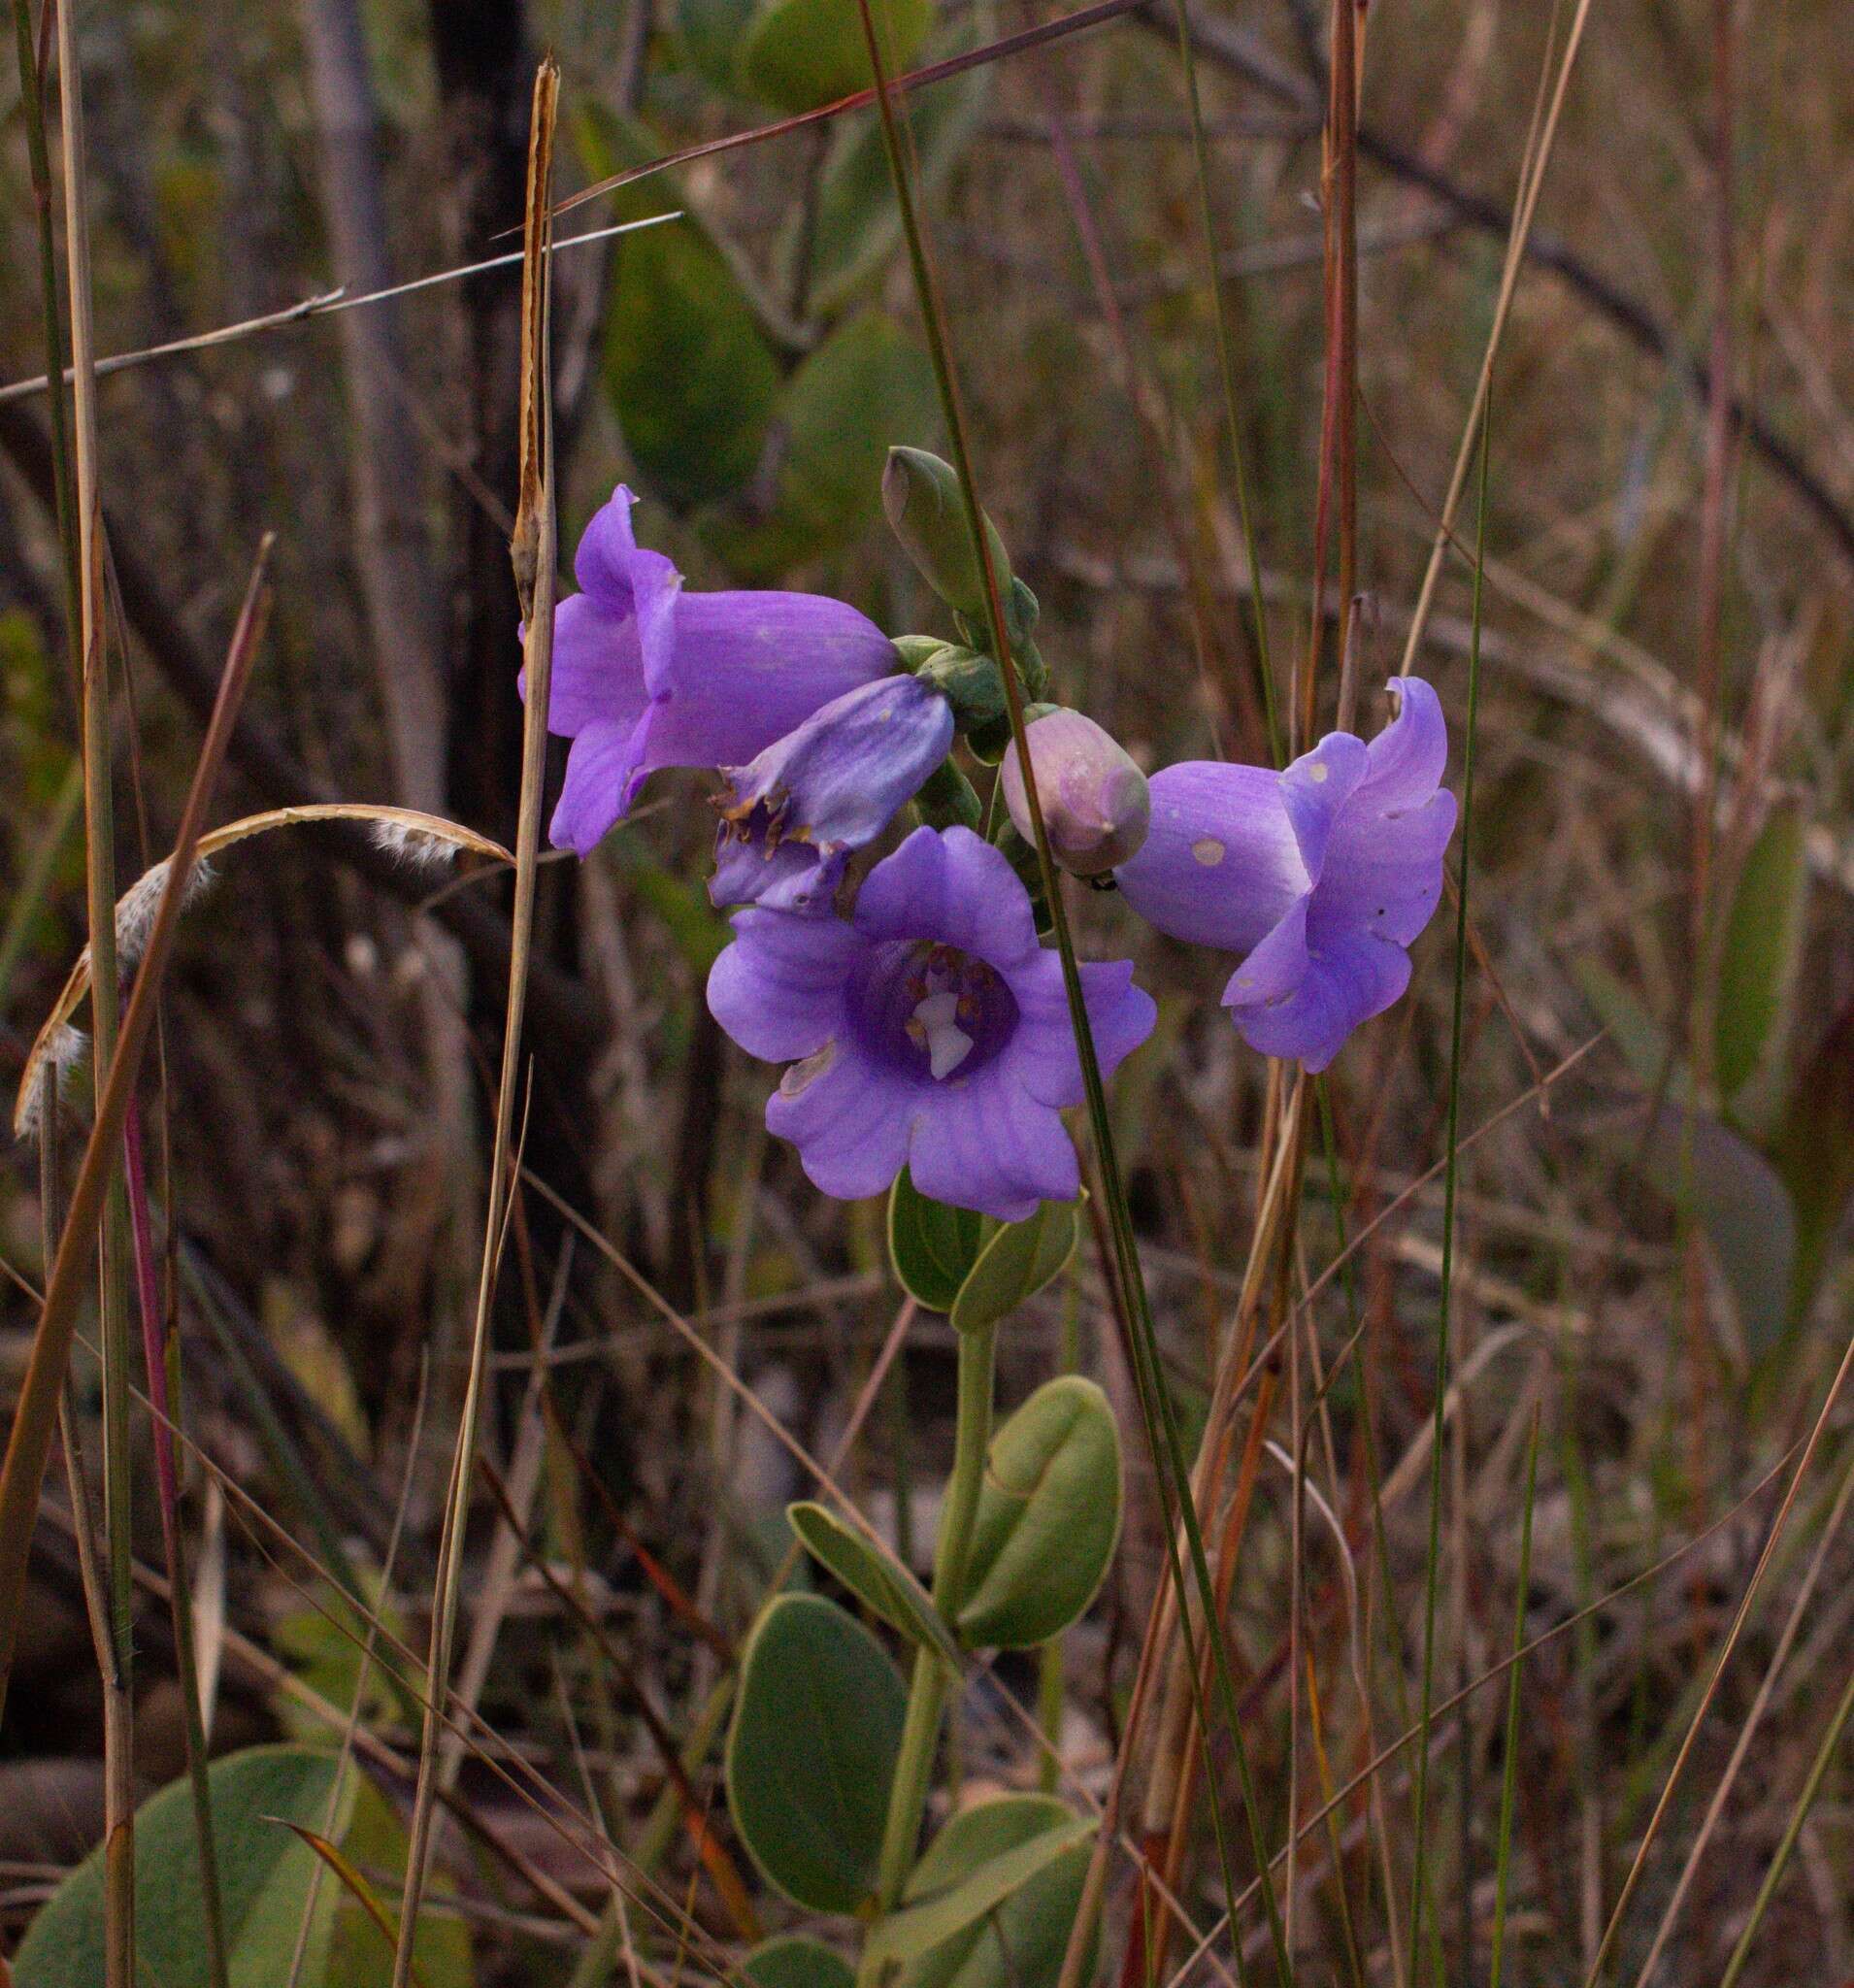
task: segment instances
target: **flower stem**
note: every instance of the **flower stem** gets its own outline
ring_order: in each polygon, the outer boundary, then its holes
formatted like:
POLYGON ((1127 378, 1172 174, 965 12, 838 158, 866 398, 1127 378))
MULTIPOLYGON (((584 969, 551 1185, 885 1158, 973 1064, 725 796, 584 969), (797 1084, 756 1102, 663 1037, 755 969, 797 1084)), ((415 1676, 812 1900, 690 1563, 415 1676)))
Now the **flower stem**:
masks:
MULTIPOLYGON (((954 1458, 936 1550, 933 1600, 943 1618, 951 1621, 963 1596, 991 1428, 997 1328, 989 1327, 960 1335, 954 1458)), ((877 1878, 878 1910, 884 1915, 894 1908, 914 1860, 942 1718, 952 1676, 944 1661, 924 1647, 916 1653, 906 1721, 892 1786, 877 1878)))

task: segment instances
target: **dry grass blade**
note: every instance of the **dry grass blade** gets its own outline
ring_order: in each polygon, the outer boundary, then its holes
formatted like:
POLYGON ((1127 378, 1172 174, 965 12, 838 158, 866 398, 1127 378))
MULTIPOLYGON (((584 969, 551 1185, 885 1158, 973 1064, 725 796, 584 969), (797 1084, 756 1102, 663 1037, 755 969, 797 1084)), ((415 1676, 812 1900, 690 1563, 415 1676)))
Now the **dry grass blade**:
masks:
POLYGON ((80 1167, 0 1471, 0 1707, 12 1668, 35 1514, 97 1228, 115 1167, 129 1098, 152 1025, 156 997, 195 862, 201 828, 249 678, 267 616, 269 595, 263 580, 273 540, 265 536, 231 644, 218 698, 195 772, 135 987, 124 1017, 116 1057, 111 1065, 80 1167))
MULTIPOLYGON (((270 810, 239 819, 199 837, 182 908, 212 879, 205 867, 216 854, 259 835, 286 827, 335 820, 372 823, 377 845, 414 866, 439 865, 462 850, 510 865, 514 858, 498 843, 461 825, 417 810, 362 803, 320 803, 270 810)), ((67 1031, 90 985, 90 950, 83 948, 29 1050, 16 1099, 13 1130, 21 1138, 32 1130, 47 1096, 47 1085, 62 1077, 79 1046, 67 1031)), ((153 915, 166 890, 172 859, 165 859, 146 872, 116 903, 115 943, 119 964, 132 964, 143 955, 150 936, 153 915)))
MULTIPOLYGON (((100 358, 93 369, 99 379, 162 359, 214 348, 314 319, 366 307, 518 265, 523 251, 514 251, 439 271, 352 296, 342 286, 304 299, 287 307, 208 331, 100 358)), ((681 218, 680 211, 671 211, 560 239, 552 245, 555 250, 593 245, 681 218)), ((0 406, 43 394, 49 385, 49 376, 44 374, 0 385, 0 406)))
MULTIPOLYGON (((355 1901, 390 1948, 397 1948, 399 1937, 389 1913, 356 1867, 330 1839, 303 1824, 287 1818, 265 1816, 262 1820, 288 1828, 311 1848, 355 1901)), ((410 1976, 416 1988, 425 1988, 425 1978, 414 1962, 410 1964, 410 1976)))
POLYGON ((530 140, 523 272, 519 500, 511 549, 523 614, 526 695, 510 969, 486 1218, 469 1370, 446 1510, 434 1594, 428 1691, 392 1988, 407 1988, 430 1850, 464 1549, 464 1534, 487 1358, 489 1321, 512 1192, 511 1165, 529 952, 531 948, 551 676, 556 557, 549 367, 550 222, 548 209, 560 71, 549 56, 536 74, 530 140))
POLYGON ((1593 1988, 1600 1981, 1662 1825, 1783 1535, 1803 1484, 1854 1365, 1854 1341, 1851 1337, 1821 1406, 1764 1544, 1655 1805, 1586 1976, 1586 1988, 1593 1988))
POLYGON ((1480 369, 1423 581, 1407 633, 1400 673, 1409 674, 1420 646, 1453 532, 1454 521, 1465 491, 1492 382, 1492 375, 1525 258, 1538 200, 1591 8, 1591 0, 1579 0, 1536 149, 1522 168, 1521 184, 1500 286, 1480 369))
POLYGON ((1637 1979, 1637 1988, 1648 1988, 1662 1954, 1679 1917, 1692 1883, 1769 1707, 1779 1675, 1785 1666, 1854 1496, 1854 1463, 1844 1469, 1840 1488, 1752 1705, 1741 1725, 1724 1773, 1716 1785, 1637 1979))
MULTIPOLYGON (((89 943, 101 965, 91 990, 95 1085, 101 1121, 101 1091, 113 1074, 121 1012, 114 953, 113 910, 116 892, 112 699, 107 639, 106 549, 100 486, 83 88, 71 7, 60 6, 56 21, 73 392, 79 681, 84 795, 85 877, 89 943)), ((131 1988, 135 1974, 133 1609, 128 1388, 130 1349, 123 1208, 107 1153, 99 1173, 98 1294, 101 1344, 103 1509, 110 1599, 107 1634, 99 1640, 103 1693, 105 1813, 105 1970, 109 1988, 131 1988)), ((56 295, 47 294, 48 313, 55 316, 56 295)))

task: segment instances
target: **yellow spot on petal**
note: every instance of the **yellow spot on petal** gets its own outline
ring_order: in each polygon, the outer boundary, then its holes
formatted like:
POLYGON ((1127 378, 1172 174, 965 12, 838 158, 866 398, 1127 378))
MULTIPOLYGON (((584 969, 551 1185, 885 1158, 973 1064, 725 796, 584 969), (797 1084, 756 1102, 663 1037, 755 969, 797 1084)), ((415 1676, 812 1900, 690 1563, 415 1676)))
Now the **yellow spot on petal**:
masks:
POLYGON ((1201 866, 1208 868, 1218 866, 1223 860, 1226 853, 1225 845, 1215 838, 1206 837, 1192 844, 1192 855, 1201 866))
POLYGON ((1313 783, 1322 783, 1328 779, 1330 770, 1324 762, 1315 762, 1308 768, 1308 780, 1313 783))

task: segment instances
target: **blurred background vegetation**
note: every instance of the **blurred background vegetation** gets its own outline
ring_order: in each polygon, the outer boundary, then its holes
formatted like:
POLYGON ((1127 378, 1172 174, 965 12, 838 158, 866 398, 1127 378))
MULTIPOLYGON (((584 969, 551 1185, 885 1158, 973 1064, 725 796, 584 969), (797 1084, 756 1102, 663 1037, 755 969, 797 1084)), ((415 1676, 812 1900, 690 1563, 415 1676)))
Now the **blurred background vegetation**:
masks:
MULTIPOLYGON (((1854 99, 1834 1, 1595 0, 1494 377, 1462 1131, 1473 1133, 1605 1032, 1463 1156, 1440 1678, 1452 1691, 1510 1645, 1526 1430, 1543 1418, 1530 1592, 1532 1634, 1590 1609, 1527 1664, 1507 1980, 1580 1982, 1854 1320, 1854 99)), ((465 1636, 487 1647, 438 1896, 421 1951, 433 1982, 608 1978, 608 1879, 510 1789, 506 1758, 586 1804, 710 1935, 738 1943, 787 1915, 733 1892, 650 1816, 708 1815, 732 1862, 712 1750, 665 1778, 784 1549, 785 1500, 808 1487, 616 1264, 648 1279, 814 1456, 841 1438, 897 1303, 878 1212, 813 1194, 759 1123, 766 1077, 724 1046, 700 999, 723 929, 701 883, 710 833, 700 778, 672 775, 587 864, 543 869, 525 1163, 556 1198, 523 1197, 499 1320, 465 1636)), ((280 834, 225 861, 187 918, 147 1095, 166 1270, 185 1363, 185 1520, 215 1753, 286 1738, 337 1739, 358 1684, 369 1776, 342 1839, 390 1896, 415 1757, 413 1702, 385 1649, 362 1680, 355 1627, 372 1615, 415 1651, 461 1387, 507 957, 506 878, 435 883, 358 841, 280 834)), ((986 504, 1042 610, 1056 689, 1150 766, 1266 753, 1252 602, 1278 664, 1308 646, 1326 362, 1321 200, 1326 19, 1308 0, 1186 10, 1208 135, 1217 285, 1207 282, 1176 14, 1154 3, 923 86, 909 99, 921 186, 986 504), (1233 497, 1215 317, 1231 331, 1252 572, 1233 497)), ((99 385, 121 877, 170 846, 228 630, 267 528, 277 606, 220 795, 221 815, 317 798, 397 800, 512 842, 519 782, 513 488, 518 272, 511 266, 128 367, 99 385)), ((508 253, 519 226, 530 83, 550 47, 564 70, 564 189, 829 102, 868 80, 846 0, 258 0, 231 11, 91 3, 80 12, 99 351, 127 352, 508 253)), ((641 527, 700 586, 786 584, 842 594, 893 631, 950 632, 880 525, 877 479, 890 444, 945 446, 874 115, 866 109, 710 153, 563 216, 562 236, 675 211, 679 218, 561 252, 554 353, 563 545, 622 480, 641 527)), ((1510 0, 1374 0, 1358 137, 1362 729, 1397 663, 1487 342, 1541 79, 1577 11, 1510 0)), ((1771 1669, 1756 1742, 1704 1855, 1658 1978, 1710 1981, 1731 1953, 1847 1678, 1854 1546, 1835 1497, 1854 1463, 1854 1418, 1834 1417, 1790 1529, 1642 1877, 1613 1978, 1632 1981, 1771 1669)), ((1248 1237, 1266 1073, 1216 1009, 1222 968, 1143 931, 1109 894, 1080 907, 1085 952, 1139 956, 1160 1032, 1115 1093, 1171 1379, 1201 1415, 1248 1237)), ((4 1042, 17 1069, 85 934, 78 739, 42 392, 0 392, 4 1042)), ((1362 1325, 1324 1435, 1390 1730, 1416 1644, 1434 1367, 1440 1183, 1425 1183, 1323 1289, 1312 1313, 1330 1356, 1362 1325)), ((0 1952, 102 1832, 101 1700, 62 1474, 52 1470, 0 1740, 0 1952)), ((1334 1211, 1324 1162, 1308 1166, 1302 1244, 1309 1280, 1440 1153, 1450 1006, 1446 916, 1419 946, 1410 997, 1355 1041, 1332 1074, 1334 1211)), ((1086 1247, 1010 1330, 1006 1400, 1067 1359, 1100 1377, 1122 1413, 1131 1472, 1127 1537, 1106 1596, 1069 1641, 1064 1761, 1098 1793, 1163 1554, 1130 1379, 1086 1247)), ((1339 1777, 1365 1764, 1331 1544, 1265 1456, 1230 1634, 1264 1779, 1286 1815, 1296 1557, 1339 1777)), ((1745 1982, 1839 1984, 1854 1976, 1854 1770, 1837 1751, 1765 1919, 1745 1982)), ((1486 1968, 1505 1687, 1451 1719, 1432 1869, 1451 1983, 1486 1968)), ((914 1325, 843 1478, 908 1552, 950 1442, 951 1332, 914 1325)), ((0 372, 27 381, 46 365, 26 119, 7 83, 0 372)), ((0 1176, 0 1388, 22 1371, 43 1281, 39 1171, 22 1143, 0 1176)), ((149 1792, 185 1764, 168 1613, 150 1582, 140 1623, 135 1744, 149 1792)), ((894 0, 887 30, 900 68, 954 57, 1047 19, 1026 6, 894 0)), ((959 1742, 969 1787, 1036 1785, 1039 1763, 986 1693, 1036 1690, 1015 1659, 969 1694, 959 1742)), ((1418 658, 1458 737, 1472 641, 1472 506, 1418 658)), ((1297 1933, 1310 1980, 1337 1978, 1350 1931, 1311 1880, 1297 1933)), ((381 1979, 383 1947, 341 1899, 322 1979, 381 1979)), ((1362 1899, 1375 1853, 1362 1796, 1335 1839, 1362 1899)), ((137 1548, 161 1562, 152 1465, 140 1448, 137 1548)), ((678 1941, 636 1927, 641 1966, 676 1978, 678 1941)), ((1370 1978, 1390 1978, 1381 1911, 1358 1928, 1370 1978)), ((318 1828, 325 1785, 262 1786, 318 1828)), ((1186 1904, 1208 1926, 1214 1859, 1189 1874, 1186 1904)), ((96 1405, 94 1358, 80 1347, 79 1430, 96 1405)), ((1109 1915, 1111 1966, 1127 1930, 1124 1872, 1109 1915)))

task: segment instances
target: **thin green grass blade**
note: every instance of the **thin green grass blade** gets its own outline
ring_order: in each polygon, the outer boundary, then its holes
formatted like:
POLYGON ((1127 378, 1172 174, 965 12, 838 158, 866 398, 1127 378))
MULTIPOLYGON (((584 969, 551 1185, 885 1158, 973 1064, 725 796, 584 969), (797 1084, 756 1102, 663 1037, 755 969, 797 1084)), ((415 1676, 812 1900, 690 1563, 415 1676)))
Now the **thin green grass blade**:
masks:
POLYGON ((1516 1791, 1518 1739, 1525 1629, 1531 1562, 1540 1424, 1540 1411, 1536 1406, 1529 1435, 1525 1498, 1514 1608, 1513 1657, 1509 1676, 1495 1878, 1495 1906, 1492 1931, 1489 1988, 1501 1988, 1509 1884, 1512 1825, 1516 1791))
POLYGON ((1489 387, 1481 426, 1478 498, 1463 781, 1461 847, 1446 1110, 1444 1194, 1436 1365, 1419 1725, 1414 1766, 1413 1866, 1408 1950, 1413 1968, 1423 1938, 1427 1864, 1426 1836, 1430 1734, 1433 1715, 1443 1457, 1443 1428, 1449 1367, 1454 1239, 1459 1169, 1460 1085, 1467 961, 1476 724, 1479 687, 1481 617, 1492 399, 1489 387))
POLYGON ((1720 1988, 1736 1988, 1771 1902, 1854 1714, 1854 1673, 1853 1671, 1824 1733, 1807 1776, 1788 1818, 1784 1833, 1767 1870, 1748 1919, 1721 1979, 1720 1988))

